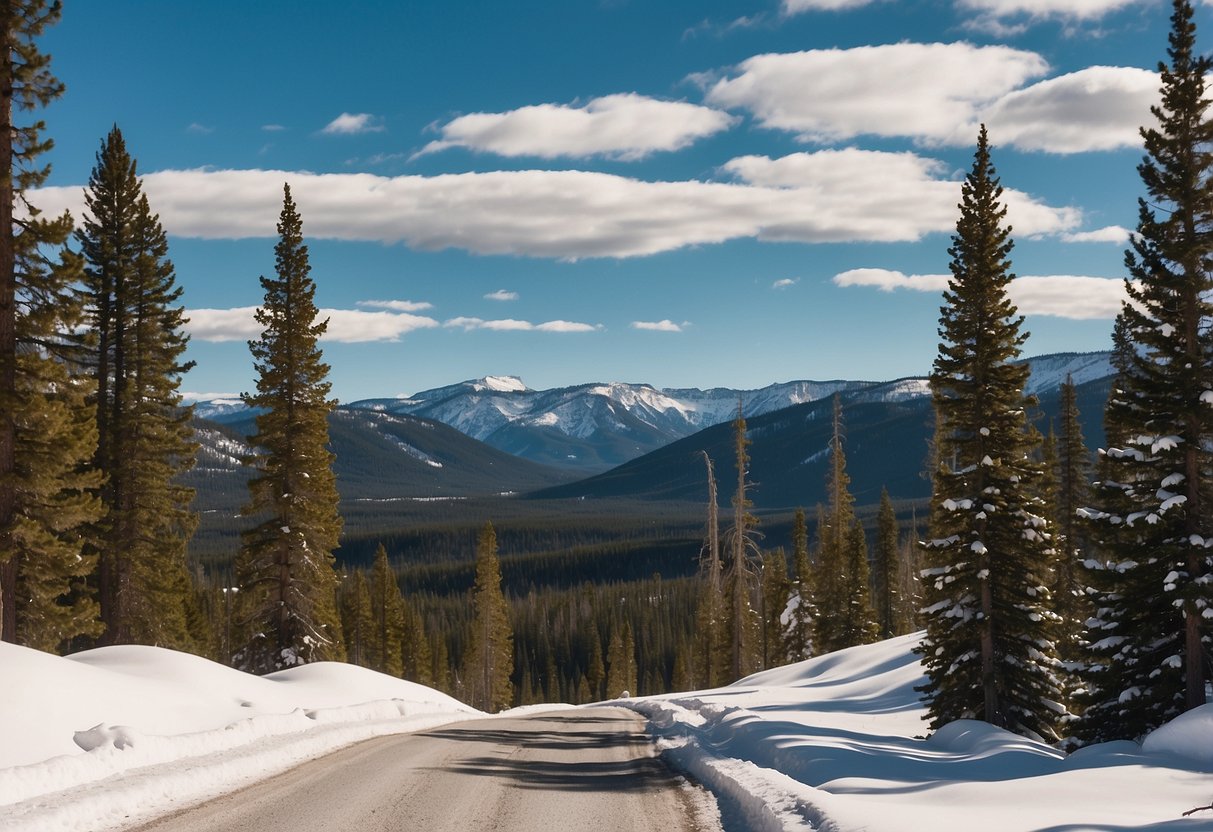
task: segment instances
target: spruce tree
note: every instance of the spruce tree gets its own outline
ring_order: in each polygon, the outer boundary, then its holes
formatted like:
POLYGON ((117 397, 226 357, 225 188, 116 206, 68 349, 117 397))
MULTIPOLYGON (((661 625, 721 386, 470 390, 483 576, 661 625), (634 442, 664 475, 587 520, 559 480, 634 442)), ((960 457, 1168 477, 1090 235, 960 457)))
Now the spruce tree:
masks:
POLYGON ((814 654, 813 635, 816 615, 814 603, 814 586, 812 568, 810 564, 807 525, 803 508, 797 508, 794 515, 792 532, 793 562, 795 573, 793 587, 795 601, 785 631, 787 661, 799 661, 809 658, 814 654))
POLYGON ((1079 734, 1084 740, 1140 736, 1183 711, 1204 704, 1208 667, 1204 645, 1210 612, 1209 549, 1213 542, 1213 484, 1209 448, 1213 433, 1213 350, 1210 340, 1213 243, 1213 179, 1208 148, 1213 136, 1205 81, 1213 62, 1196 51, 1192 4, 1174 0, 1168 51, 1169 62, 1160 63, 1161 103, 1151 108, 1158 126, 1141 129, 1146 154, 1138 168, 1147 196, 1139 199, 1137 232, 1126 255, 1128 297, 1113 333, 1117 378, 1105 412, 1109 446, 1102 452, 1092 501, 1090 534, 1106 567, 1093 577, 1096 610, 1088 636, 1092 652, 1091 681, 1079 734))
POLYGON ((1021 734, 1055 737, 1061 693, 1055 648, 1048 635, 1052 620, 1047 584, 1052 557, 1043 507, 1034 491, 1041 472, 1036 460, 1040 436, 1027 424, 1024 386, 1030 368, 1014 363, 1027 336, 1006 290, 1013 277, 1008 256, 1013 246, 1000 184, 992 164, 985 126, 980 131, 973 166, 962 186, 961 212, 949 251, 951 276, 940 318, 940 350, 930 379, 937 420, 938 465, 934 473, 925 593, 927 635, 918 649, 929 680, 924 687, 933 729, 959 718, 978 718, 1021 734))
POLYGON ((32 112, 62 95, 64 87, 50 72, 50 56, 41 53, 35 41, 60 18, 61 3, 42 0, 12 0, 0 10, 0 229, 0 433, 0 638, 47 650, 62 650, 73 637, 99 634, 96 603, 83 580, 94 568, 95 557, 83 547, 84 534, 101 510, 95 493, 101 478, 84 467, 96 448, 96 432, 87 408, 88 381, 80 371, 79 343, 72 335, 84 322, 82 305, 73 290, 81 278, 82 261, 65 247, 73 227, 70 215, 47 219, 29 201, 30 192, 45 182, 51 169, 37 160, 54 145, 43 134, 45 123, 16 124, 13 108, 32 112))
POLYGON ((467 688, 469 704, 484 711, 493 712, 509 706, 513 699, 511 676, 513 672, 513 641, 508 605, 502 592, 496 533, 491 522, 486 522, 477 539, 476 578, 472 596, 472 619, 471 636, 465 659, 464 683, 467 688))
POLYGON ((181 361, 189 338, 182 331, 185 320, 164 230, 149 205, 119 129, 115 126, 103 142, 85 194, 86 214, 76 237, 86 261, 83 291, 93 335, 90 360, 96 385, 95 401, 98 441, 93 465, 106 476, 101 495, 105 510, 96 535, 99 552, 99 596, 105 643, 146 643, 186 650, 196 648, 186 621, 186 610, 192 606, 193 589, 186 563, 186 546, 198 520, 189 508, 194 491, 179 484, 179 476, 193 466, 195 451, 189 419, 178 390, 182 374, 193 364, 181 361))
POLYGON ((242 534, 242 546, 235 565, 241 608, 242 642, 235 657, 237 667, 260 673, 319 660, 341 660, 344 656, 335 596, 337 581, 333 555, 342 525, 328 439, 327 416, 336 404, 329 397, 328 369, 317 343, 326 330, 327 321, 318 321, 307 250, 303 242, 301 219, 286 185, 276 248, 276 277, 260 279, 266 296, 256 315, 264 334, 249 344, 258 376, 256 394, 242 396, 245 405, 260 409, 250 446, 258 449, 252 460, 256 473, 249 483, 250 499, 243 512, 258 524, 242 534))
POLYGON ((899 604, 899 550, 898 529, 896 515, 887 489, 882 489, 877 521, 874 584, 874 605, 879 639, 887 639, 898 634, 897 612, 899 604))
MULTIPOLYGON (((404 624, 401 642, 401 657, 403 669, 403 677, 411 681, 430 686, 440 686, 444 674, 434 672, 434 660, 432 652, 431 641, 427 635, 422 617, 412 605, 405 604, 401 609, 404 624)), ((445 667, 446 659, 442 658, 442 667, 445 667)))
POLYGON ((389 564, 385 547, 380 543, 375 554, 370 584, 371 611, 374 624, 374 633, 369 652, 369 667, 392 676, 401 677, 403 673, 402 649, 405 632, 406 617, 404 605, 394 571, 389 564))

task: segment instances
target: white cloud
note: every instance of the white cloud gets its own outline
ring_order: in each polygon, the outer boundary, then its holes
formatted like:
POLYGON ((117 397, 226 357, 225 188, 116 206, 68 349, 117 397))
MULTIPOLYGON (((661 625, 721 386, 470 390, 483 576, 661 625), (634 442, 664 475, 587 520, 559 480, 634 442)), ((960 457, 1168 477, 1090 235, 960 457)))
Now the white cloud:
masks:
POLYGON ((682 326, 668 319, 654 322, 642 321, 634 321, 629 325, 635 329, 640 330, 666 332, 671 332, 675 333, 682 332, 682 326))
POLYGON ((478 329, 484 329, 496 331, 529 331, 567 333, 591 332, 603 329, 601 324, 591 324, 561 320, 554 320, 536 324, 527 321, 512 319, 487 320, 475 317, 456 317, 445 322, 443 326, 450 328, 461 328, 467 331, 478 329))
POLYGON ((876 0, 782 0, 782 13, 789 16, 810 11, 839 11, 856 9, 870 4, 876 0))
POLYGON ((357 302, 358 306, 362 307, 389 310, 396 312, 413 312, 429 310, 433 308, 433 304, 428 302, 418 302, 407 300, 366 300, 357 302))
POLYGON ((353 135, 371 132, 380 132, 386 129, 378 121, 377 117, 371 114, 365 113, 353 114, 344 112, 324 127, 320 132, 324 134, 341 135, 353 135))
POLYGON ((483 295, 484 299, 505 302, 514 301, 519 299, 518 292, 500 289, 483 295))
MULTIPOLYGON (((1052 316, 1078 320, 1115 318, 1126 298, 1123 280, 1098 277, 1067 275, 1019 276, 1010 283, 1009 294, 1021 314, 1052 316)), ((900 289, 928 292, 942 292, 948 285, 950 274, 909 275, 893 270, 865 268, 852 270, 835 275, 832 282, 841 287, 872 287, 888 292, 900 289)))
POLYGON ((910 136, 926 143, 970 143, 975 139, 974 112, 1047 72, 1047 62, 1038 54, 1001 45, 975 46, 965 43, 941 44, 900 43, 847 49, 828 49, 754 56, 737 66, 731 76, 718 80, 707 92, 707 102, 718 107, 746 109, 765 127, 793 132, 803 141, 830 143, 861 135, 910 136))
MULTIPOLYGON (((406 244, 420 250, 463 249, 481 254, 507 254, 568 259, 641 256, 741 238, 803 242, 910 241, 954 227, 960 186, 938 162, 910 153, 849 150, 800 153, 778 159, 745 156, 724 166, 739 182, 645 181, 599 172, 534 170, 386 177, 366 173, 320 174, 274 170, 172 170, 147 174, 143 187, 170 235, 211 239, 273 238, 281 207, 282 183, 289 182, 303 217, 305 237, 406 244)), ((1066 232, 1080 226, 1081 212, 1072 208, 1054 208, 1021 193, 1008 191, 1007 200, 1018 235, 1066 232)), ((68 208, 80 216, 82 187, 47 187, 30 196, 35 204, 53 216, 68 208)))
POLYGON ((1011 17, 1026 17, 1033 20, 1056 18, 1085 21, 1095 20, 1128 6, 1141 2, 1141 0, 955 0, 959 8, 977 12, 984 17, 999 19, 1011 17))
POLYGON ((1088 231, 1067 233, 1060 236, 1061 240, 1065 242, 1082 243, 1110 243, 1122 245, 1127 243, 1132 236, 1133 232, 1118 225, 1112 225, 1088 231))
POLYGON ((799 283, 800 279, 799 277, 797 278, 785 278, 776 280, 772 284, 772 288, 779 290, 788 288, 799 283))
MULTIPOLYGON (((340 343, 351 343, 398 340, 401 336, 418 329, 433 328, 439 325, 435 319, 404 313, 340 309, 319 309, 318 320, 329 319, 328 329, 321 340, 340 343)), ((257 307, 250 306, 224 309, 188 309, 185 313, 189 320, 185 328, 193 340, 216 342, 249 340, 261 337, 262 329, 253 316, 257 307)))
POLYGON ((187 126, 186 131, 190 133, 204 135, 210 134, 214 132, 214 128, 197 122, 193 122, 187 126))
POLYGON ((283 125, 275 123, 268 124, 261 125, 261 130, 267 132, 278 132, 285 131, 286 127, 283 125))
POLYGON ((687 102, 663 101, 627 92, 593 99, 582 106, 547 104, 533 105, 502 113, 475 113, 458 117, 440 128, 441 138, 425 146, 417 155, 458 147, 510 157, 535 156, 542 158, 604 156, 624 160, 637 160, 654 152, 676 150, 730 127, 737 119, 723 112, 687 102))
POLYGON ((980 116, 989 126, 993 142, 1011 145, 1024 150, 1072 153, 1140 146, 1139 124, 1152 119, 1149 108, 1158 102, 1160 80, 1156 72, 1127 67, 1092 66, 1079 71, 1048 79, 1006 94, 985 109, 980 116))

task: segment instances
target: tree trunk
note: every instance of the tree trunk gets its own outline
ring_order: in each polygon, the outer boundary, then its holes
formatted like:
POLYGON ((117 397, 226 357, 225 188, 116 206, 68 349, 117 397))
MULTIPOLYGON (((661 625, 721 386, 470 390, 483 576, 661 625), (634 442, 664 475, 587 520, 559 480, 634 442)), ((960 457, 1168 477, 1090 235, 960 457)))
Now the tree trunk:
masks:
POLYGON ((13 40, 15 24, 12 5, 5 4, 0 23, 3 41, 0 45, 0 401, 3 405, 0 409, 0 640, 12 642, 16 641, 16 582, 17 568, 12 526, 16 511, 15 466, 16 427, 13 410, 16 400, 16 283, 13 220, 13 141, 12 104, 14 85, 11 45, 13 40))

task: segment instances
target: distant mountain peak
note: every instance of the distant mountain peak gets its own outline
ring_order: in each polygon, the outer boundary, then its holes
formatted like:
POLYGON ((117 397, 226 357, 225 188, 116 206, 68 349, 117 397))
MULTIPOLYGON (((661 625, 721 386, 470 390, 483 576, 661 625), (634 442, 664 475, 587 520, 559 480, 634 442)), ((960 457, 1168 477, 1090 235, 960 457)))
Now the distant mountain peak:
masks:
POLYGON ((516 376, 486 376, 470 383, 476 391, 486 390, 496 392, 525 392, 529 389, 522 379, 516 376))

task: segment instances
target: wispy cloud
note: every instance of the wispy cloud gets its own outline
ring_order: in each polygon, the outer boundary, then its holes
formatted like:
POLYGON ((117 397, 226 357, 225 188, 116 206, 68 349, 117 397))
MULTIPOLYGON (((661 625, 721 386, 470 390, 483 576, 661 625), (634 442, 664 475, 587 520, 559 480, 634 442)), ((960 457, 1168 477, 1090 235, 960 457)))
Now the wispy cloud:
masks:
POLYGON ((782 13, 787 16, 814 11, 824 11, 828 12, 849 10, 859 8, 870 4, 877 0, 783 0, 781 7, 782 13))
MULTIPOLYGON (((1020 276, 1011 281, 1008 292, 1021 314, 1041 315, 1080 320, 1115 318, 1126 298, 1123 280, 1089 276, 1061 275, 1020 276)), ((866 268, 847 271, 834 276, 833 282, 840 287, 871 287, 887 292, 898 290, 941 292, 948 286, 950 276, 941 274, 909 275, 893 270, 866 268)))
POLYGON ((1121 245, 1126 244, 1132 236, 1133 232, 1121 226, 1112 225, 1088 231, 1067 233, 1060 236, 1061 241, 1075 243, 1111 243, 1121 245))
POLYGON ((344 112, 324 127, 320 132, 324 134, 337 135, 353 135, 374 132, 381 132, 386 129, 375 115, 364 113, 352 114, 344 112))
POLYGON ((776 280, 772 283, 772 288, 778 290, 789 288, 799 283, 800 279, 799 277, 795 278, 784 278, 776 280))
POLYGON ((596 97, 581 106, 554 104, 539 104, 499 113, 477 113, 461 116, 438 128, 442 138, 426 145, 417 156, 457 147, 509 157, 534 156, 547 159, 559 157, 584 158, 602 156, 623 160, 641 159, 655 152, 676 150, 730 127, 738 119, 721 111, 686 102, 658 100, 632 93, 596 97))
POLYGON ((443 326, 450 328, 460 328, 466 331, 481 329, 497 331, 529 331, 563 333, 574 333, 598 331, 604 329, 603 325, 560 320, 547 321, 538 324, 522 320, 512 319, 487 320, 475 317, 456 317, 445 322, 443 326))
POLYGON ((639 330, 665 332, 678 333, 683 331, 683 326, 668 319, 654 322, 642 321, 634 321, 629 325, 633 328, 639 330))
POLYGON ((433 308, 433 304, 429 302, 419 302, 408 300, 359 300, 356 305, 363 307, 388 310, 398 312, 413 312, 429 310, 433 308))
POLYGON ((266 132, 278 132, 285 131, 287 128, 283 125, 275 123, 263 124, 260 129, 266 132))
POLYGON ((519 299, 519 293, 504 289, 500 289, 483 295, 484 299, 503 302, 515 301, 519 299))
MULTIPOLYGON (((343 309, 319 309, 318 316, 320 320, 329 319, 328 328, 322 340, 339 343, 353 343, 397 340, 402 336, 415 330, 439 327, 439 323, 435 319, 405 313, 343 309)), ((194 340, 215 342, 249 340, 259 338, 263 330, 254 317, 257 307, 187 309, 185 314, 190 319, 185 328, 194 340)))
MULTIPOLYGON (((289 182, 305 220, 305 233, 316 238, 403 243, 420 250, 461 249, 481 254, 503 254, 566 259, 641 256, 741 238, 809 243, 915 241, 927 234, 954 230, 960 186, 946 165, 918 154, 845 149, 800 153, 775 159, 760 156, 738 157, 722 170, 736 182, 650 181, 597 172, 534 170, 386 177, 369 174, 322 174, 277 170, 168 170, 145 175, 144 188, 168 232, 176 236, 213 239, 273 238, 281 206, 282 182, 289 182)), ((1008 189, 1005 194, 1011 220, 1020 236, 1065 233, 1081 226, 1082 212, 1070 207, 1052 207, 1022 192, 1008 189)), ((30 200, 52 216, 68 209, 80 215, 82 185, 42 188, 30 200)))
POLYGON ((193 134, 204 135, 212 134, 214 131, 214 127, 208 126, 197 122, 193 122, 186 127, 186 131, 193 134))

